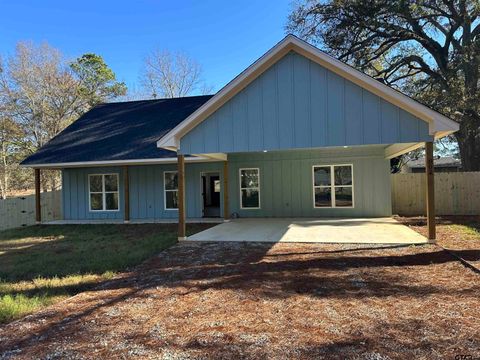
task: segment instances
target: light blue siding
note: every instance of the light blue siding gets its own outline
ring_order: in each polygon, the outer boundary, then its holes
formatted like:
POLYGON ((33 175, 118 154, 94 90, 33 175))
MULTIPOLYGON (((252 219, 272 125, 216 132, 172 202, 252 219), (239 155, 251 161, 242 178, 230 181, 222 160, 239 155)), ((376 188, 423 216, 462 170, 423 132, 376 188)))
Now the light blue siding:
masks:
POLYGON ((428 133, 428 124, 332 72, 298 54, 291 52, 279 61, 181 139, 180 151, 185 154, 243 152, 269 150, 279 150, 351 145, 386 144, 409 142, 431 141, 432 137, 428 133))
POLYGON ((123 173, 121 168, 115 167, 100 167, 98 168, 83 168, 63 170, 62 175, 63 209, 64 219, 68 220, 73 219, 123 219, 124 199, 120 193, 119 211, 92 212, 89 208, 89 203, 88 174, 102 174, 115 173, 119 174, 119 183, 121 189, 123 189, 123 173))
POLYGON ((362 217, 391 216, 390 164, 388 160, 384 159, 384 147, 376 147, 358 147, 354 149, 324 149, 287 151, 262 153, 236 154, 229 154, 230 204, 231 211, 237 213, 242 217, 362 217), (317 165, 334 165, 337 164, 352 164, 354 181, 354 208, 314 208, 313 199, 312 166, 317 165), (261 209, 240 209, 239 176, 239 169, 245 167, 256 167, 260 168, 261 200, 261 209))
MULTIPOLYGON (((124 213, 124 202, 123 169, 119 167, 104 167, 100 168, 86 168, 64 169, 62 173, 63 177, 63 209, 64 219, 69 220, 104 219, 123 219, 124 213), (119 196, 120 200, 120 210, 115 212, 90 212, 89 207, 88 174, 118 173, 120 184, 119 196)), ((129 167, 130 191, 130 219, 178 218, 178 210, 165 210, 164 197, 164 171, 176 170, 177 166, 174 164, 169 165, 157 165, 133 166, 129 167)), ((223 183, 223 163, 214 163, 204 163, 186 164, 186 191, 187 217, 198 218, 202 216, 201 177, 201 172, 218 172, 223 183)), ((221 197, 221 211, 223 211, 223 188, 221 197)))
MULTIPOLYGON (((389 161, 384 159, 384 146, 364 146, 352 148, 333 148, 252 153, 244 153, 228 154, 230 210, 244 217, 314 217, 333 216, 356 217, 387 216, 391 214, 390 175, 389 161), (354 179, 354 208, 314 209, 313 204, 312 165, 352 164, 354 179), (239 168, 259 167, 261 177, 261 210, 240 210, 239 168)), ((63 206, 65 219, 123 219, 124 208, 122 167, 67 169, 63 170, 63 206), (120 181, 120 212, 90 212, 88 206, 88 175, 96 173, 118 173, 120 181)), ((178 218, 177 210, 165 210, 164 197, 164 171, 176 170, 176 164, 166 165, 131 166, 129 171, 130 181, 130 215, 132 219, 178 218)), ((186 164, 186 195, 187 217, 197 218, 202 216, 201 172, 218 172, 223 185, 223 165, 219 162, 186 164)), ((221 196, 221 214, 223 214, 223 186, 221 196)))

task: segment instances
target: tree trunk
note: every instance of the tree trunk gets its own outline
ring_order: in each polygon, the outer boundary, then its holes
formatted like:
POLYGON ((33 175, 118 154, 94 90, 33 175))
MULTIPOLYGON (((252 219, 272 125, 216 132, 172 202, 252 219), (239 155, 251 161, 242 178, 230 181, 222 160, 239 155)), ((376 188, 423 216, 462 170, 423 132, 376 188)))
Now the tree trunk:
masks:
POLYGON ((480 171, 480 128, 475 119, 469 117, 463 119, 460 124, 460 129, 455 135, 458 142, 463 171, 480 171))
POLYGON ((6 199, 9 190, 8 177, 8 167, 6 155, 7 154, 4 142, 2 140, 2 167, 3 169, 2 174, 2 178, 0 181, 0 198, 2 199, 6 199))

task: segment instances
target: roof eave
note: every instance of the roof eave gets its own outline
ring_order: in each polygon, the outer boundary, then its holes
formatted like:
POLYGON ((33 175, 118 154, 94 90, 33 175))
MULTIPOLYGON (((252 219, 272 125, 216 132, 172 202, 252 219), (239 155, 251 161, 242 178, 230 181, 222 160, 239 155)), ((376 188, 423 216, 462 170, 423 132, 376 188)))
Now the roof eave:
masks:
MULTIPOLYGON (((114 166, 137 165, 145 165, 168 164, 176 164, 178 159, 174 156, 169 158, 138 159, 120 160, 109 160, 93 161, 71 162, 52 163, 26 164, 20 164, 21 167, 26 168, 51 169, 76 168, 85 167, 114 166)), ((189 156, 185 158, 186 163, 209 162, 214 162, 219 160, 211 157, 203 156, 189 156)))

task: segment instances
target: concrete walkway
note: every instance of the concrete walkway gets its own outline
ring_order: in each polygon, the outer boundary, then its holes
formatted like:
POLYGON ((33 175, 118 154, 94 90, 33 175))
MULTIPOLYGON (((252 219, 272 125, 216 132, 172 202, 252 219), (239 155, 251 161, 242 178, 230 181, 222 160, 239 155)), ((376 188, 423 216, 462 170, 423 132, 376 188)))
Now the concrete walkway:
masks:
POLYGON ((277 219, 271 218, 251 219, 236 219, 216 226, 189 237, 188 240, 195 241, 278 242, 349 243, 388 244, 424 244, 428 242, 426 238, 392 218, 367 218, 363 219, 355 218, 330 218, 314 219, 298 218, 294 219, 290 218, 277 219))

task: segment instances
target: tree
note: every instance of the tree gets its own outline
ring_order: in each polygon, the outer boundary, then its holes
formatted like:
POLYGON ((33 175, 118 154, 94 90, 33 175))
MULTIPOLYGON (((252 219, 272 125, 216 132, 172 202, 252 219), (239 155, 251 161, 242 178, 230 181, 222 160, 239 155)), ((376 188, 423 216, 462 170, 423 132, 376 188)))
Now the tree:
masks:
MULTIPOLYGON (((99 56, 92 54, 87 54, 81 57, 74 62, 69 62, 58 50, 51 47, 46 43, 39 46, 29 43, 18 43, 15 54, 9 58, 5 64, 0 63, 0 96, 2 108, 1 114, 3 118, 9 118, 21 129, 23 137, 21 144, 21 150, 27 155, 32 153, 45 144, 73 121, 99 102, 107 101, 126 92, 126 88, 124 84, 115 81, 115 76, 99 56)), ((44 172, 43 181, 43 188, 56 188, 58 181, 58 172, 44 172)))
POLYGON ((196 92, 203 94, 208 94, 211 90, 202 79, 202 68, 197 62, 184 53, 178 52, 172 53, 165 50, 157 50, 150 53, 145 59, 141 75, 141 83, 144 89, 152 98, 163 97, 169 98, 186 96, 196 92))
POLYGON ((2 117, 0 114, 0 199, 4 199, 8 196, 10 182, 13 176, 15 171, 18 171, 18 165, 21 155, 21 147, 23 136, 21 129, 13 120, 7 117, 2 117))
POLYGON ((128 92, 125 83, 116 81, 116 77, 114 73, 106 64, 101 56, 91 53, 83 55, 70 65, 78 81, 78 89, 79 97, 90 107, 97 105, 99 103, 107 101, 110 99, 125 95, 128 92))
POLYGON ((287 31, 293 32, 309 41, 318 45, 334 56, 381 80, 389 85, 396 87, 460 123, 460 130, 453 135, 458 143, 463 168, 467 171, 480 171, 480 55, 480 3, 476 0, 424 0, 420 1, 394 0, 335 0, 323 1, 305 0, 293 9, 288 20, 287 31))

